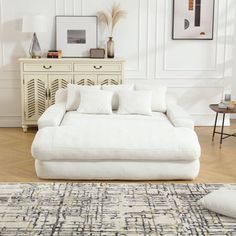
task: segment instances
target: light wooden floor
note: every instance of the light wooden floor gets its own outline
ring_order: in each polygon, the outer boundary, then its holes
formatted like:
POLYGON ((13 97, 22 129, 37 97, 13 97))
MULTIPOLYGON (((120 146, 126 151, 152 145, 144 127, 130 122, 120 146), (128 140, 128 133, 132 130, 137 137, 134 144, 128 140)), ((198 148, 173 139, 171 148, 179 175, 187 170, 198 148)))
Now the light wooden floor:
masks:
MULTIPOLYGON (((33 129, 28 131, 28 133, 23 133, 21 128, 0 128, 0 182, 37 182, 42 181, 37 178, 34 168, 34 162, 30 152, 31 144, 35 134, 36 130, 33 129)), ((218 144, 219 137, 216 137, 215 143, 212 145, 211 139, 212 127, 197 127, 196 130, 198 134, 202 149, 201 164, 201 170, 198 178, 194 182, 219 183, 236 183, 236 138, 231 138, 224 140, 223 148, 219 150, 219 142, 218 144)), ((231 127, 225 129, 226 132, 236 132, 236 121, 233 121, 231 127)))

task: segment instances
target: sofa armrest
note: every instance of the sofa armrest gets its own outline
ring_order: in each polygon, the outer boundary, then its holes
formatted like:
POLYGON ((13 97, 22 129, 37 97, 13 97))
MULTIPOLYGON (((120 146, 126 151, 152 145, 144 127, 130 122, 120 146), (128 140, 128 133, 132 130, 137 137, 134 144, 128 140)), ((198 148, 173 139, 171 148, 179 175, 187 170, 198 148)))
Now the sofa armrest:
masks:
POLYGON ((193 120, 187 112, 182 108, 178 105, 176 104, 168 104, 167 107, 167 116, 168 118, 172 123, 175 127, 183 127, 187 128, 194 129, 194 122, 193 120))
POLYGON ((67 96, 68 90, 69 89, 65 88, 66 89, 62 88, 58 90, 57 91, 55 95, 55 102, 56 104, 59 103, 65 102, 66 104, 67 100, 67 96))
POLYGON ((53 127, 58 126, 60 125, 63 118, 66 112, 66 103, 64 102, 60 102, 62 103, 57 103, 49 107, 42 115, 39 119, 38 122, 38 128, 41 129, 47 127, 53 127))

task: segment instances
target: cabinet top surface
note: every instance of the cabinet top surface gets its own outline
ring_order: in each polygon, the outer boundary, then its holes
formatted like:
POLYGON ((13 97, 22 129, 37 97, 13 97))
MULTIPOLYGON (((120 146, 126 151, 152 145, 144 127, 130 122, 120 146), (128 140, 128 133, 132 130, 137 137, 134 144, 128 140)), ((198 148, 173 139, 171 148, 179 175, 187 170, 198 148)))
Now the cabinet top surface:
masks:
POLYGON ((62 58, 58 59, 50 58, 42 58, 38 59, 26 58, 19 58, 19 61, 36 62, 65 62, 63 61, 68 62, 92 62, 90 61, 99 62, 125 62, 125 59, 123 58, 115 58, 111 59, 107 58, 102 59, 88 58, 62 58))

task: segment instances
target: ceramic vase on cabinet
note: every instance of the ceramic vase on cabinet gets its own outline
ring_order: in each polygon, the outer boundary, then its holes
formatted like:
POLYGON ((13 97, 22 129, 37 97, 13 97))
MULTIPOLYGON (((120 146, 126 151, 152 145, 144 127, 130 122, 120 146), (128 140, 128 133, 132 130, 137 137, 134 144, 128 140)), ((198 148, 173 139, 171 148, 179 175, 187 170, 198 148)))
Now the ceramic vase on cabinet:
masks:
POLYGON ((107 57, 110 58, 114 58, 114 42, 112 37, 109 37, 109 39, 107 43, 107 57))

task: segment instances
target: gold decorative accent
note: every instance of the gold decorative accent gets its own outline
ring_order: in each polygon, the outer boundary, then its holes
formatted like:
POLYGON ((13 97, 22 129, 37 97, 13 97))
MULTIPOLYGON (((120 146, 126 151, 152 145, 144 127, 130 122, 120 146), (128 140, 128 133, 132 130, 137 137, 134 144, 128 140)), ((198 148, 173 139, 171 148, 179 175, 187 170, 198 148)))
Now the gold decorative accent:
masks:
POLYGON ((189 11, 193 11, 194 9, 194 0, 189 0, 189 9, 188 7, 189 11))

